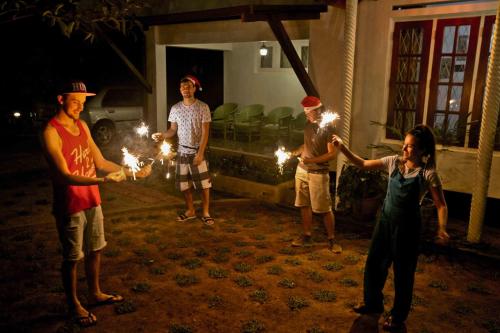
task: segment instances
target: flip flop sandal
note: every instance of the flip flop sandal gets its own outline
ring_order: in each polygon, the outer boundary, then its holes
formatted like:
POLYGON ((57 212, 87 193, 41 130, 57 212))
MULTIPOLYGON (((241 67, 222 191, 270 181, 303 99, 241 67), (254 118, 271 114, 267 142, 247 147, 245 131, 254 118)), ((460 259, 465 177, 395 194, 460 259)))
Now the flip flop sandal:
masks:
POLYGON ((197 218, 196 217, 196 215, 190 216, 185 215, 187 214, 181 214, 177 217, 177 221, 180 222, 185 222, 189 220, 197 218))
POLYGON ((214 223, 215 222, 213 218, 209 216, 205 216, 201 217, 202 222, 206 225, 208 226, 212 226, 214 223))
POLYGON ((72 321, 76 324, 83 328, 85 328, 96 325, 97 323, 97 319, 95 319, 95 316, 89 310, 88 315, 84 316, 76 316, 72 318, 72 321))
POLYGON ((104 300, 93 303, 88 306, 95 307, 105 305, 109 305, 122 302, 124 301, 124 298, 122 296, 115 294, 111 294, 109 297, 104 300))

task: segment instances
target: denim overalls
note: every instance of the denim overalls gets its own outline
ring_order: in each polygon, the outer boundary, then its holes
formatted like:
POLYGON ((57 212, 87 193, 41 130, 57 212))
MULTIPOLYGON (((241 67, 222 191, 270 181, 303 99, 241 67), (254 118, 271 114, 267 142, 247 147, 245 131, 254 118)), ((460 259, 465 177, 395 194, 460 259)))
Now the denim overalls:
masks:
POLYGON ((364 300, 366 305, 372 308, 383 309, 383 296, 382 292, 387 276, 389 267, 393 262, 395 296, 393 308, 391 314, 395 320, 402 322, 406 320, 411 306, 415 271, 417 262, 421 223, 419 201, 420 189, 424 181, 423 168, 416 177, 405 179, 397 166, 389 178, 388 191, 383 206, 381 216, 374 230, 365 268, 364 281, 364 300))

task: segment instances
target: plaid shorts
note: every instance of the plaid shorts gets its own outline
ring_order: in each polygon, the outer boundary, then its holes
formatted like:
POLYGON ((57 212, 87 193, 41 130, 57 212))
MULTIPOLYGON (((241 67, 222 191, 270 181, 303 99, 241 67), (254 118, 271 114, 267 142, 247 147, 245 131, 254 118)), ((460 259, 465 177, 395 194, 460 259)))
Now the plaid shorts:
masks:
POLYGON ((176 169, 176 188, 182 191, 188 190, 189 188, 193 187, 196 189, 202 189, 211 188, 211 182, 210 175, 208 169, 208 165, 205 158, 198 166, 193 165, 193 160, 196 154, 179 154, 177 158, 176 169))

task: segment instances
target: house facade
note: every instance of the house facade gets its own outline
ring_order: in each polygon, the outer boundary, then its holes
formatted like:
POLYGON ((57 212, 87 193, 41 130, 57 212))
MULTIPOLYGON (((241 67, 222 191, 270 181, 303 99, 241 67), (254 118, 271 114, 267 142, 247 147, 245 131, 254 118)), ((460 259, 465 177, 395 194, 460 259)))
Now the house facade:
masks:
MULTIPOLYGON (((439 142, 437 161, 445 190, 468 193, 474 188, 480 124, 487 71, 498 1, 398 0, 362 1, 357 3, 351 115, 350 122, 350 147, 364 157, 377 157, 388 153, 388 149, 399 150, 402 143, 397 133, 405 131, 417 123, 426 123, 435 129, 439 142)), ((154 87, 148 102, 148 121, 159 129, 166 129, 168 105, 175 101, 168 101, 166 91, 177 88, 168 87, 166 75, 170 47, 201 48, 221 51, 223 59, 223 101, 241 104, 262 103, 270 108, 281 105, 295 107, 295 115, 301 111, 298 102, 306 94, 300 81, 283 58, 283 51, 267 21, 256 16, 252 19, 221 14, 220 8, 224 2, 204 2, 203 8, 182 8, 181 2, 172 1, 170 18, 180 13, 184 15, 182 19, 158 20, 149 26, 147 33, 147 77, 154 87), (215 10, 219 9, 213 19, 201 18, 197 20, 189 18, 193 10, 215 10), (258 52, 263 43, 273 50, 274 57, 265 65, 258 52)), ((323 8, 315 7, 318 1, 270 1, 270 5, 280 6, 279 10, 300 6, 317 11, 317 19, 305 19, 297 15, 281 16, 283 25, 324 104, 334 109, 343 117, 345 94, 345 25, 347 12, 343 1, 331 1, 323 8)), ((497 131, 488 188, 488 197, 500 199, 500 130, 497 125, 497 131)), ((243 5, 229 1, 228 8, 243 5)))

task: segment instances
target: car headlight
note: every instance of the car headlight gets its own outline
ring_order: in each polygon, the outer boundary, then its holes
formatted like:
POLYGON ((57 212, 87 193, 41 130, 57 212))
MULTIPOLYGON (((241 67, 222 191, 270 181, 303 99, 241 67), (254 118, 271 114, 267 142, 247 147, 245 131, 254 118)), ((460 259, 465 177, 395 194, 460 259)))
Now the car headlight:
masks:
POLYGON ((21 116, 21 112, 17 111, 13 112, 13 117, 16 118, 20 118, 21 116))

